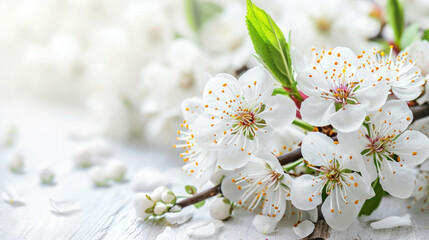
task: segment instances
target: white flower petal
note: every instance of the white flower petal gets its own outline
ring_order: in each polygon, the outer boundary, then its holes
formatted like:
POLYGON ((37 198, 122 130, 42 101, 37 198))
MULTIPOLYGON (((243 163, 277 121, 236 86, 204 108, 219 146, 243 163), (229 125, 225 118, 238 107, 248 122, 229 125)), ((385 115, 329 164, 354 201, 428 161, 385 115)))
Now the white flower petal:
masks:
POLYGON ((415 176, 412 170, 406 166, 402 165, 399 163, 383 159, 380 167, 381 173, 380 171, 381 176, 379 181, 385 191, 386 191, 390 194, 395 197, 404 199, 410 197, 414 189, 415 183, 414 184, 415 176))
POLYGON ((324 134, 317 132, 311 132, 304 138, 301 147, 301 151, 304 158, 311 164, 318 166, 323 166, 327 164, 331 157, 334 152, 334 145, 333 140, 324 134))
POLYGON ((274 88, 274 81, 272 77, 268 71, 264 67, 258 66, 250 69, 241 76, 238 80, 242 86, 244 90, 244 96, 249 103, 260 102, 264 101, 269 98, 270 98, 273 92, 274 88))
POLYGON ((278 222, 274 219, 267 216, 259 215, 257 215, 252 222, 252 224, 257 231, 263 234, 269 234, 275 232, 275 229, 278 222))
POLYGON ((332 228, 336 230, 343 230, 347 229, 356 218, 358 213, 358 207, 359 201, 356 202, 350 201, 352 199, 344 199, 342 195, 338 193, 338 188, 335 188, 331 193, 326 199, 323 204, 321 210, 324 217, 328 225, 332 228))
POLYGON ((376 83, 375 87, 369 87, 364 90, 360 91, 356 91, 356 97, 360 103, 366 105, 366 110, 372 111, 376 110, 382 106, 386 101, 389 94, 390 87, 386 84, 383 82, 381 82, 377 84, 376 83))
POLYGON ((266 99, 265 102, 266 106, 264 112, 259 115, 267 122, 267 124, 271 127, 275 129, 284 128, 290 125, 295 118, 296 114, 296 107, 293 101, 289 98, 285 96, 281 95, 277 95, 266 99))
POLYGON ((196 212, 197 210, 198 209, 191 207, 187 208, 184 208, 182 209, 178 212, 169 212, 165 214, 165 218, 169 224, 176 224, 180 225, 183 224, 191 219, 196 212))
POLYGON ((315 227, 314 223, 313 223, 310 221, 306 220, 300 223, 295 227, 293 227, 293 229, 296 235, 301 238, 304 238, 310 235, 314 231, 315 227))
POLYGON ((419 164, 423 162, 428 158, 429 154, 429 141, 428 137, 421 133, 416 131, 407 131, 402 134, 399 137, 389 144, 390 146, 386 148, 400 157, 400 162, 406 165, 410 165, 411 166, 419 164))
POLYGON ((227 150, 223 150, 219 151, 218 156, 218 163, 221 168, 225 170, 233 170, 237 168, 239 168, 243 166, 250 160, 251 156, 252 155, 249 155, 247 151, 241 151, 238 147, 227 150))
POLYGON ((412 226, 412 224, 409 213, 401 217, 395 216, 390 216, 378 221, 374 222, 370 224, 373 229, 382 229, 398 227, 403 226, 412 226))
POLYGON ((218 229, 222 228, 225 225, 220 221, 215 220, 211 221, 205 221, 194 224, 188 227, 186 231, 188 236, 196 238, 207 238, 212 236, 216 233, 218 229))
POLYGON ((362 124, 366 116, 365 107, 363 104, 357 104, 353 105, 351 104, 347 104, 344 108, 340 108, 337 112, 332 115, 330 119, 330 124, 338 130, 344 132, 349 132, 357 130, 362 124))
POLYGON ((323 99, 317 96, 310 96, 309 98, 305 99, 301 106, 300 112, 303 120, 313 125, 318 126, 324 126, 330 124, 330 119, 331 115, 335 113, 335 108, 334 104, 330 101, 323 99))
POLYGON ((202 99, 198 98, 191 98, 183 101, 181 107, 183 116, 187 123, 191 123, 190 124, 194 123, 198 116, 200 116, 204 110, 204 105, 202 99))
POLYGON ((324 181, 317 177, 309 175, 303 175, 297 178, 296 178, 291 187, 291 200, 293 205, 302 210, 309 210, 313 209, 321 203, 322 203, 322 198, 321 194, 323 187, 324 181))

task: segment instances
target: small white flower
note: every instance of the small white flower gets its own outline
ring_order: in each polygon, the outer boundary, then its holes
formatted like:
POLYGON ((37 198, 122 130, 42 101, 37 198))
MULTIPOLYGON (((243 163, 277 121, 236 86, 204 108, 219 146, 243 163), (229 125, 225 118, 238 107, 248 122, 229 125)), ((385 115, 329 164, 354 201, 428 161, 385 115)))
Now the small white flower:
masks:
POLYGON ((408 55, 408 51, 400 52, 396 58, 393 55, 393 48, 392 46, 388 57, 385 56, 384 52, 381 52, 375 49, 373 51, 365 52, 358 56, 360 59, 360 68, 365 69, 373 74, 379 82, 385 82, 391 89, 395 96, 402 100, 409 101, 416 99, 421 93, 423 89, 422 86, 425 82, 420 70, 412 59, 408 55))
POLYGON ((48 166, 44 166, 46 167, 42 167, 39 171, 39 176, 42 182, 42 183, 47 184, 52 184, 54 180, 55 176, 55 173, 53 169, 48 166))
POLYGON ((20 153, 16 152, 12 152, 8 157, 7 164, 9 168, 12 172, 21 172, 23 168, 24 164, 24 159, 22 155, 20 153))
POLYGON ((172 191, 168 190, 163 192, 161 197, 162 201, 168 204, 174 204, 176 201, 176 197, 174 193, 172 191))
POLYGON ((345 144, 350 151, 355 151, 363 155, 363 161, 369 174, 370 182, 376 180, 378 175, 380 183, 385 191, 389 192, 393 196, 400 198, 408 198, 413 191, 415 183, 415 175, 410 167, 415 166, 425 161, 429 154, 429 139, 423 134, 417 131, 406 130, 413 118, 412 113, 405 102, 400 100, 391 100, 377 111, 372 112, 368 114, 369 121, 365 123, 365 126, 360 127, 357 131, 349 133, 339 133, 338 138, 341 143, 345 144))
POLYGON ((265 235, 265 234, 269 234, 275 232, 276 227, 278 222, 274 219, 267 216, 260 215, 256 215, 258 216, 255 216, 252 222, 252 224, 257 231, 265 235))
POLYGON ((301 106, 301 115, 303 120, 315 126, 323 126, 331 124, 340 131, 347 132, 353 131, 360 127, 368 110, 374 110, 382 106, 385 102, 388 96, 389 88, 386 84, 378 82, 374 75, 369 72, 359 70, 357 64, 358 58, 350 49, 342 47, 338 47, 334 49, 324 50, 320 52, 313 50, 313 59, 306 69, 298 73, 297 80, 299 88, 310 98, 305 99, 301 106))
POLYGON ((156 202, 154 209, 153 208, 153 213, 156 215, 160 216, 164 214, 167 210, 168 208, 166 204, 162 202, 156 202))
POLYGON ((168 189, 164 186, 160 186, 158 187, 152 192, 151 197, 153 201, 157 202, 162 200, 162 196, 164 192, 168 191, 168 189))
POLYGON ((214 219, 219 220, 224 220, 230 217, 232 212, 232 207, 231 202, 227 199, 222 197, 218 197, 220 198, 217 198, 211 203, 210 208, 210 214, 214 219))
POLYGON ((13 193, 9 191, 4 191, 6 192, 2 192, 2 197, 4 201, 5 202, 13 206, 21 206, 25 205, 25 202, 14 193, 13 193))
POLYGON ((218 158, 218 164, 223 168, 227 170, 231 170, 245 165, 251 157, 251 155, 257 151, 267 143, 274 129, 287 127, 294 119, 296 112, 296 108, 292 100, 284 96, 280 95, 272 96, 274 86, 272 77, 263 67, 256 67, 251 69, 241 76, 238 81, 233 76, 225 74, 220 74, 210 80, 205 87, 203 94, 204 105, 205 109, 202 115, 197 118, 195 124, 195 137, 198 144, 205 147, 219 151, 218 158))
POLYGON ((347 228, 357 216, 360 208, 360 203, 367 199, 371 198, 374 194, 373 190, 366 185, 361 176, 356 172, 361 171, 358 166, 359 157, 346 154, 341 143, 335 142, 332 139, 321 133, 309 133, 303 141, 301 150, 304 158, 308 163, 309 167, 315 170, 318 175, 314 176, 310 175, 303 175, 295 179, 291 187, 291 200, 293 205, 298 208, 304 210, 310 210, 322 203, 322 194, 325 193, 329 196, 325 200, 322 206, 322 213, 328 225, 337 230, 343 230, 347 228))
POLYGON ((203 113, 204 109, 202 101, 198 98, 186 99, 182 104, 182 113, 185 120, 181 126, 186 127, 187 131, 177 131, 181 135, 176 139, 181 140, 182 144, 174 145, 175 148, 181 148, 185 150, 180 156, 186 164, 181 168, 190 176, 194 176, 197 181, 204 183, 209 180, 216 168, 218 153, 200 145, 195 139, 194 132, 194 125, 195 119, 199 117, 203 113))
POLYGON ((133 203, 135 210, 136 216, 141 218, 144 219, 149 216, 150 216, 151 211, 149 209, 154 207, 155 203, 147 194, 141 193, 139 193, 135 195, 133 199, 133 203))
POLYGON ((286 209, 286 201, 289 195, 289 186, 292 181, 291 177, 287 174, 285 174, 277 158, 269 152, 265 151, 260 151, 253 157, 251 161, 242 168, 236 170, 229 174, 222 182, 222 192, 226 198, 237 203, 247 210, 266 216, 270 217, 278 221, 282 218, 286 209))
POLYGON ((99 187, 104 187, 108 185, 108 181, 109 179, 107 174, 104 168, 99 166, 94 166, 96 167, 91 168, 90 175, 90 177, 94 184, 99 187))
POLYGON ((107 165, 106 168, 107 173, 109 178, 110 178, 116 181, 122 181, 127 170, 127 168, 125 164, 120 160, 110 160, 107 165))

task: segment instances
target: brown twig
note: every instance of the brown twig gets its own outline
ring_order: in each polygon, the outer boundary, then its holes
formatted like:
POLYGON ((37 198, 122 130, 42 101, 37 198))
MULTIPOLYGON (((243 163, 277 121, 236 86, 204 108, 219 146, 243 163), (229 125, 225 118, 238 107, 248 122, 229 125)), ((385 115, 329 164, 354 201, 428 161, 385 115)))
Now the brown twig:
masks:
POLYGON ((198 193, 191 197, 185 199, 175 204, 183 208, 184 207, 200 202, 204 200, 212 197, 217 195, 222 192, 221 191, 220 185, 217 185, 202 192, 198 193))

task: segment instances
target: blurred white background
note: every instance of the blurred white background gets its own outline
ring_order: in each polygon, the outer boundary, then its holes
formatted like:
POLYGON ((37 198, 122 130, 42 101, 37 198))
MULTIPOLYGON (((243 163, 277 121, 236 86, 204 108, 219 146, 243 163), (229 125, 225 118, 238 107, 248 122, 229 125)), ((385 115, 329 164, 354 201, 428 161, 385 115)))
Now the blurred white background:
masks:
MULTIPOLYGON (((0 5, 0 97, 3 103, 14 101, 24 101, 27 107, 31 107, 30 102, 42 102, 79 110, 95 123, 93 127, 80 129, 82 134, 99 135, 121 140, 131 139, 169 146, 174 143, 176 131, 181 120, 180 103, 185 98, 200 95, 204 83, 210 75, 223 72, 236 75, 256 64, 251 43, 247 33, 244 17, 246 9, 244 0, 195 1, 181 0, 22 0, 14 1, 2 0, 0 5)), ((267 11, 286 32, 292 30, 292 45, 305 54, 315 45, 330 47, 341 45, 350 47, 357 51, 378 45, 367 40, 377 35, 384 20, 383 0, 371 1, 367 0, 305 0, 301 1, 255 0, 256 4, 267 11)), ((406 17, 419 20, 423 26, 428 25, 428 0, 407 0, 406 17)), ((385 28, 384 34, 387 39, 392 38, 391 29, 385 28)))

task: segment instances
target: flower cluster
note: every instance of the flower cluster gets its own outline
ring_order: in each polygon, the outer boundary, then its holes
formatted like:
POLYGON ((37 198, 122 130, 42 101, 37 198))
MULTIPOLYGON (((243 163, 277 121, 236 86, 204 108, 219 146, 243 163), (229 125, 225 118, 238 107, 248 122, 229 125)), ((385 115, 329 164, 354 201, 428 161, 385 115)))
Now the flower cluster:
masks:
MULTIPOLYGON (((248 14, 246 18, 252 40, 259 58, 263 65, 251 68, 238 78, 228 74, 218 74, 206 82, 201 98, 186 99, 182 104, 183 124, 184 131, 179 131, 178 144, 174 147, 183 149, 180 155, 185 163, 183 170, 200 183, 205 183, 222 169, 220 188, 222 196, 242 208, 256 214, 253 224, 257 230, 265 234, 275 231, 277 223, 284 218, 294 221, 294 231, 300 237, 306 237, 313 231, 319 205, 324 219, 331 228, 339 230, 347 229, 358 216, 372 214, 385 193, 404 199, 415 195, 415 202, 423 201, 423 210, 427 204, 427 183, 426 160, 429 155, 429 140, 426 135, 409 127, 415 118, 421 118, 427 115, 427 105, 417 106, 426 109, 423 115, 409 108, 424 101, 425 74, 428 68, 417 61, 422 58, 412 49, 399 50, 397 45, 384 49, 363 50, 357 54, 348 47, 324 48, 312 48, 311 58, 301 55, 297 49, 292 49, 275 23, 265 12, 248 0, 248 14), (257 23, 266 21, 273 26, 271 30, 266 30, 257 23), (423 173, 419 175, 416 188, 416 170, 421 164, 423 173), (267 54, 264 49, 278 49, 267 54), (299 212, 298 221, 293 215, 299 212), (270 42, 270 36, 277 40, 270 42), (253 22, 255 15, 260 17, 253 22)), ((381 222, 373 225, 378 228, 385 225, 381 222)))

